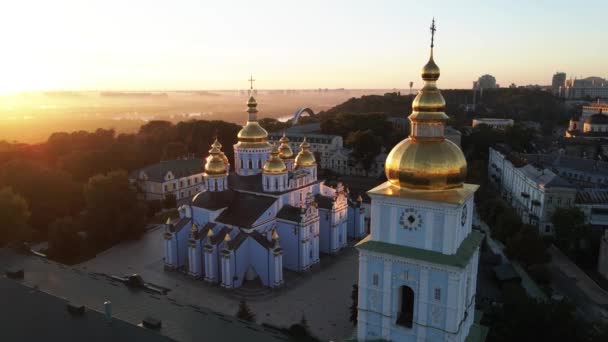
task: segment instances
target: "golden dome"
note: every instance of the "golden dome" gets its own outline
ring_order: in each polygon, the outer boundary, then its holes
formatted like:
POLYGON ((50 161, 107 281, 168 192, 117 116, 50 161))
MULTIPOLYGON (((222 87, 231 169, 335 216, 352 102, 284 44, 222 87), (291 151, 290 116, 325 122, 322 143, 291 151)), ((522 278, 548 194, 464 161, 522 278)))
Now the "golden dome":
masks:
POLYGON ((295 159, 295 163, 296 167, 303 167, 312 166, 316 165, 316 161, 314 155, 310 150, 310 146, 308 142, 307 142, 305 137, 303 141, 300 145, 301 150, 298 154, 295 159))
MULTIPOLYGON (((402 141, 393 148, 387 157, 385 164, 385 173, 390 183, 396 186, 411 189, 442 190, 462 187, 466 178, 467 164, 461 149, 455 144, 444 138, 444 126, 449 117, 444 113, 445 107, 445 101, 436 85, 440 72, 438 67, 433 58, 432 45, 430 59, 421 71, 424 85, 412 103, 412 113, 409 117, 411 124, 411 130, 410 137, 402 141)), ((434 34, 435 28, 434 22, 431 29, 434 34)))
POLYGON ((216 139, 209 151, 209 155, 206 159, 205 168, 205 173, 208 175, 223 175, 227 174, 228 170, 228 163, 227 158, 223 154, 220 149, 221 145, 216 139))
POLYGON ((285 136, 285 132, 282 137, 280 139, 279 153, 279 157, 283 159, 292 159, 294 156, 293 152, 291 148, 288 143, 289 139, 285 136))
POLYGON ((248 108, 249 118, 246 124, 239 132, 237 136, 240 145, 247 145, 247 147, 268 147, 268 132, 262 127, 261 127, 257 121, 257 102, 253 96, 251 95, 248 100, 247 104, 248 108))
POLYGON ((451 141, 446 139, 439 141, 423 141, 409 138, 402 141, 393 148, 386 159, 385 170, 387 178, 391 184, 411 189, 443 190, 462 186, 466 178, 467 164, 463 154, 459 147, 451 141))
POLYGON ((433 58, 433 54, 431 50, 431 55, 429 60, 426 65, 422 68, 421 75, 422 73, 422 79, 426 81, 435 81, 439 79, 440 75, 440 70, 433 58))
POLYGON ((287 168, 283 160, 279 156, 279 149, 274 144, 271 153, 271 157, 267 160, 263 167, 263 172, 267 174, 278 174, 287 172, 287 168))

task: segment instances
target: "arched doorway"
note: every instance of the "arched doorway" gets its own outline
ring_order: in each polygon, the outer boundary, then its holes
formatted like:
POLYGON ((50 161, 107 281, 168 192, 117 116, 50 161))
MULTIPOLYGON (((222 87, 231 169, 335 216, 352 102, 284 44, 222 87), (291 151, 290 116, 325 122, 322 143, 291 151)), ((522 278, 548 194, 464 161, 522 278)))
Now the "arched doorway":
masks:
POLYGON ((396 324, 409 328, 412 328, 413 323, 414 303, 414 291, 410 287, 406 286, 400 286, 400 295, 399 312, 398 312, 396 324))

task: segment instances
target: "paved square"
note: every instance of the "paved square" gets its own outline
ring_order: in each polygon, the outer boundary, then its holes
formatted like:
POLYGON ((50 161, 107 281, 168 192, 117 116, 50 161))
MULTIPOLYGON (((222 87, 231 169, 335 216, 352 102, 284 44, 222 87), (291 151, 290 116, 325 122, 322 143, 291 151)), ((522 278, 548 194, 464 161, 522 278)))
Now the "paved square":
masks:
MULTIPOLYGON (((277 326, 287 326, 299 322, 304 314, 313 333, 323 340, 340 340, 352 334, 354 327, 349 321, 352 285, 357 282, 358 270, 358 255, 355 249, 351 247, 341 252, 338 256, 322 258, 321 267, 310 274, 301 275, 287 272, 285 288, 277 291, 267 291, 259 297, 248 300, 248 304, 255 314, 258 323, 267 323, 277 326)), ((139 273, 146 282, 157 284, 171 289, 167 296, 179 303, 196 305, 229 315, 236 314, 239 298, 232 292, 179 273, 164 270, 162 258, 162 229, 158 228, 149 232, 139 240, 118 245, 100 254, 95 258, 77 266, 86 271, 117 275, 139 273)))

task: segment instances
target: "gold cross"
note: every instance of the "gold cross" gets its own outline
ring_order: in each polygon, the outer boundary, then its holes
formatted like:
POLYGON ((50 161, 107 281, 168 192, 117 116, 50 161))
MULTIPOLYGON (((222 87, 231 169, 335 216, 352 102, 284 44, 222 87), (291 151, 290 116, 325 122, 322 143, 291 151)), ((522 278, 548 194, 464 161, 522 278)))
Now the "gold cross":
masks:
POLYGON ((255 79, 253 79, 252 75, 251 75, 249 80, 248 80, 250 83, 250 89, 253 90, 253 81, 254 83, 255 79))
POLYGON ((433 17, 431 28, 430 26, 430 29, 432 34, 431 43, 431 48, 435 47, 434 46, 434 35, 436 30, 435 21, 433 17))

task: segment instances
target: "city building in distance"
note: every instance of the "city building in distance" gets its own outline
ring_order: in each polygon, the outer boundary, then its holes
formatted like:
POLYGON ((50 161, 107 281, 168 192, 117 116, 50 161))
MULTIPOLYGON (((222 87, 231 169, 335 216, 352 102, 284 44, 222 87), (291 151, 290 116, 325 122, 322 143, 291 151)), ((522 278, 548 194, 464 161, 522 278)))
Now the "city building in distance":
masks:
POLYGON ((478 118, 472 120, 472 127, 474 128, 480 125, 486 125, 495 129, 503 129, 503 130, 508 127, 513 126, 515 120, 511 119, 491 118, 478 118))
POLYGON ((553 76, 552 85, 553 90, 557 89, 556 95, 568 99, 582 99, 589 98, 593 99, 600 98, 608 98, 608 80, 598 76, 594 76, 578 79, 571 79, 567 80, 565 73, 558 73, 553 76))
POLYGON ((513 153, 503 146, 490 149, 488 167, 488 173, 490 181, 497 185, 503 198, 514 207, 524 222, 538 228, 540 233, 547 234, 554 234, 551 218, 556 208, 565 207, 579 207, 585 215, 585 223, 599 227, 608 225, 608 163, 592 160, 562 155, 538 154, 521 154, 513 153))
POLYGON ((473 83, 473 89, 477 90, 482 89, 490 89, 499 88, 499 86, 496 82, 496 78, 494 76, 487 74, 486 74, 479 77, 478 80, 473 83))
MULTIPOLYGON (((357 341, 485 341, 487 329, 479 324, 475 303, 479 250, 483 235, 472 229, 473 200, 477 185, 465 184, 467 164, 461 149, 443 136, 448 116, 444 113, 445 101, 436 86, 440 71, 433 58, 433 38, 430 58, 422 71, 424 86, 412 103, 413 112, 409 117, 412 124, 410 137, 397 144, 388 155, 385 168, 388 181, 369 191, 371 199, 371 234, 357 245, 360 254, 359 263, 357 341)), ((431 30, 434 36, 434 21, 431 30)))

